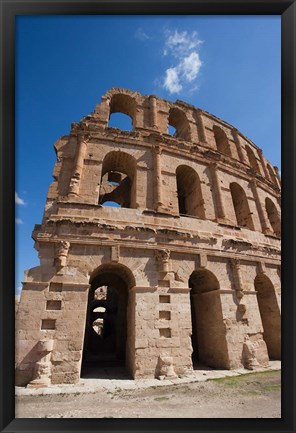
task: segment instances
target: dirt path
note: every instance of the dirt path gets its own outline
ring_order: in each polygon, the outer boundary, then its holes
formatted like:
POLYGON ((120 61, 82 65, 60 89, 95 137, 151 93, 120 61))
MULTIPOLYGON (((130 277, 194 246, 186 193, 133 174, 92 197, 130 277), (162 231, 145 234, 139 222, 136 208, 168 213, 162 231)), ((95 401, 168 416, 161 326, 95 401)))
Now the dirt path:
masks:
POLYGON ((132 418, 264 418, 277 418, 281 416, 280 399, 281 395, 281 371, 267 371, 262 373, 256 373, 202 382, 127 390, 109 390, 103 389, 95 393, 83 393, 27 396, 23 395, 16 397, 16 417, 26 418, 30 417, 47 418, 132 418))

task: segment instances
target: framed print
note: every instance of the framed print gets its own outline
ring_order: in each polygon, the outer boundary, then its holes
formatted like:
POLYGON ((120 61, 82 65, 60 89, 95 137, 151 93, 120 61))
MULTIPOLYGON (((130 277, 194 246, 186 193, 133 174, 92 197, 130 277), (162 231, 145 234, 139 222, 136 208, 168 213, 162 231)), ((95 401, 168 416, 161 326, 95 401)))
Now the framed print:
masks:
POLYGON ((292 403, 295 391, 293 339, 295 330, 293 285, 295 264, 294 202, 295 134, 295 1, 203 2, 38 1, 34 2, 1 0, 2 60, 1 235, 1 342, 1 431, 8 431, 231 431, 235 432, 264 431, 292 432, 295 427, 292 403))

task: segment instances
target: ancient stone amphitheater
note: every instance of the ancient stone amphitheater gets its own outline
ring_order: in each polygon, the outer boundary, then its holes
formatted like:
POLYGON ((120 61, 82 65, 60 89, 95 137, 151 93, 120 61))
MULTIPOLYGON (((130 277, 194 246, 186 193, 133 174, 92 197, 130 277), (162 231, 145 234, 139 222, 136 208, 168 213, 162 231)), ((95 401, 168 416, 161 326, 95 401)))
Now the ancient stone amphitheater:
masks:
POLYGON ((280 181, 277 169, 267 161, 258 147, 234 127, 211 114, 179 100, 174 103, 153 96, 145 96, 129 90, 113 88, 104 95, 92 114, 73 124, 69 135, 61 137, 55 144, 57 159, 53 173, 54 180, 49 189, 42 223, 34 227, 33 236, 41 265, 26 271, 17 316, 16 385, 44 386, 50 384, 79 382, 81 375, 99 375, 100 368, 105 365, 111 371, 121 366, 133 378, 182 376, 204 366, 220 369, 249 368, 267 365, 270 359, 280 359, 280 181), (132 131, 108 127, 110 115, 121 112, 132 118, 132 131))

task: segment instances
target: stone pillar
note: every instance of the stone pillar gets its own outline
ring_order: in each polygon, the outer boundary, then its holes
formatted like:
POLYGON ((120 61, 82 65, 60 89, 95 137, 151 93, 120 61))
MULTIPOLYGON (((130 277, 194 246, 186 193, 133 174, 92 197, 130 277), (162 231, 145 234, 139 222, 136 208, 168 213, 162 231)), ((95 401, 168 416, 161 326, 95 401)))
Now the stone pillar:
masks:
POLYGON ((234 285, 237 297, 240 301, 243 296, 243 284, 241 275, 240 270, 240 263, 239 259, 230 259, 230 263, 232 271, 234 281, 234 285))
POLYGON ((233 137, 237 150, 239 158, 242 163, 246 163, 245 157, 242 148, 242 146, 239 135, 239 131, 235 128, 232 128, 232 133, 233 137))
POLYGON ((197 118, 197 124, 198 134, 200 141, 205 143, 206 141, 206 137, 204 124, 202 114, 202 110, 198 109, 196 110, 197 118))
POLYGON ((79 194, 79 190, 82 173, 84 164, 84 160, 86 151, 87 143, 84 138, 85 137, 77 137, 78 143, 78 147, 74 169, 70 182, 68 195, 72 196, 76 196, 79 194))
POLYGON ((261 149, 258 148, 258 151, 260 159, 261 164, 263 168, 264 174, 267 179, 270 179, 270 175, 269 174, 263 157, 263 153, 261 149))
POLYGON ((272 232, 269 225, 265 215, 265 213, 261 203, 257 188, 257 182, 254 178, 251 182, 251 185, 258 213, 262 229, 263 234, 271 234, 272 232))
POLYGON ((217 215, 217 220, 222 219, 220 220, 224 220, 226 216, 222 198, 222 194, 219 181, 217 169, 218 165, 217 163, 211 163, 209 166, 212 178, 213 184, 215 203, 216 201, 217 215))
POLYGON ((157 104, 156 97, 153 95, 151 95, 150 98, 150 115, 151 113, 150 119, 150 123, 153 128, 157 128, 157 104))
POLYGON ((178 377, 174 370, 173 359, 173 357, 163 356, 159 356, 158 363, 158 372, 156 375, 157 378, 161 380, 166 379, 173 379, 178 378, 178 377))
POLYGON ((154 208, 157 212, 163 205, 162 198, 162 185, 161 164, 161 150, 160 146, 154 146, 153 149, 154 171, 154 208))
POLYGON ((274 166, 275 172, 276 172, 276 176, 278 183, 279 188, 281 188, 281 178, 279 172, 279 168, 276 166, 274 166))
POLYGON ((55 247, 55 266, 59 269, 65 267, 67 264, 67 258, 70 246, 70 242, 66 241, 61 241, 57 243, 55 247))
POLYGON ((171 271, 170 266, 170 251, 166 249, 161 249, 163 250, 157 250, 156 253, 156 258, 158 263, 159 271, 161 274, 165 274, 171 271))
POLYGON ((28 385, 28 387, 35 388, 42 387, 46 387, 50 385, 51 381, 51 370, 50 355, 53 349, 53 340, 40 340, 37 345, 37 349, 39 356, 39 361, 35 365, 34 377, 32 381, 28 385))

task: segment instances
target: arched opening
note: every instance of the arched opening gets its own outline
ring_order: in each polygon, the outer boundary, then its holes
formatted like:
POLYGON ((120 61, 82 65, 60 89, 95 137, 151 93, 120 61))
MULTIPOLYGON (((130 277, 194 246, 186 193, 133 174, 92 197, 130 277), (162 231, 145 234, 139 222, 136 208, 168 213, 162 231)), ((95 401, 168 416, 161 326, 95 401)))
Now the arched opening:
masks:
POLYGON ((281 325, 280 312, 276 297, 274 286, 268 277, 263 273, 256 276, 254 283, 257 293, 257 297, 259 309, 263 327, 263 337, 267 346, 268 354, 270 359, 281 359, 281 325))
POLYGON ((168 123, 168 132, 172 134, 172 132, 174 132, 174 137, 179 138, 181 138, 187 141, 190 141, 191 139, 190 127, 189 122, 184 112, 181 110, 177 108, 171 108, 169 112, 168 123), (171 127, 175 128, 173 130, 169 127, 171 127))
POLYGON ((123 94, 116 94, 112 96, 110 103, 110 107, 109 120, 108 127, 118 128, 123 130, 127 130, 129 131, 135 129, 135 122, 136 102, 131 96, 123 94))
POLYGON ((257 160, 253 151, 249 146, 245 146, 245 147, 247 154, 250 166, 257 172, 259 172, 259 168, 257 160))
POLYGON ((188 166, 182 165, 177 167, 176 173, 177 191, 178 197, 179 213, 182 215, 195 216, 202 219, 205 219, 205 215, 204 202, 202 195, 200 180, 198 175, 195 170, 188 166))
POLYGON ((114 264, 106 264, 99 267, 95 272, 90 279, 91 286, 89 291, 85 334, 81 375, 83 377, 98 377, 107 368, 112 370, 112 367, 125 369, 129 369, 128 361, 131 356, 131 345, 128 334, 132 332, 133 323, 128 323, 128 319, 131 315, 127 311, 133 307, 129 304, 129 289, 135 285, 134 277, 129 269, 122 265, 114 264))
POLYGON ((121 113, 114 113, 110 115, 108 126, 110 128, 116 128, 125 131, 131 131, 133 130, 132 119, 131 117, 125 114, 121 113))
POLYGON ((249 206, 246 194, 242 187, 236 183, 230 183, 230 189, 237 222, 237 226, 245 227, 251 230, 254 230, 254 226, 249 206))
POLYGON ((271 164, 267 164, 267 169, 271 180, 276 186, 277 184, 277 179, 275 174, 271 166, 269 165, 271 164))
POLYGON ((104 204, 107 202, 112 202, 118 205, 118 207, 129 208, 136 208, 136 162, 135 158, 125 152, 117 151, 112 151, 106 155, 103 161, 101 182, 99 188, 99 204, 104 204))
POLYGON ((219 291, 219 283, 214 274, 207 270, 199 270, 192 273, 189 280, 191 309, 192 327, 192 342, 193 350, 192 359, 194 368, 198 368, 199 364, 207 365, 214 368, 229 368, 229 362, 221 302, 219 291))
POLYGON ((279 236, 281 235, 281 224, 279 214, 277 209, 275 205, 271 199, 267 197, 265 200, 265 205, 267 214, 272 228, 275 234, 279 236))
POLYGON ((215 125, 214 124, 213 130, 217 148, 218 151, 228 156, 231 156, 231 152, 228 140, 225 132, 219 127, 215 125))

